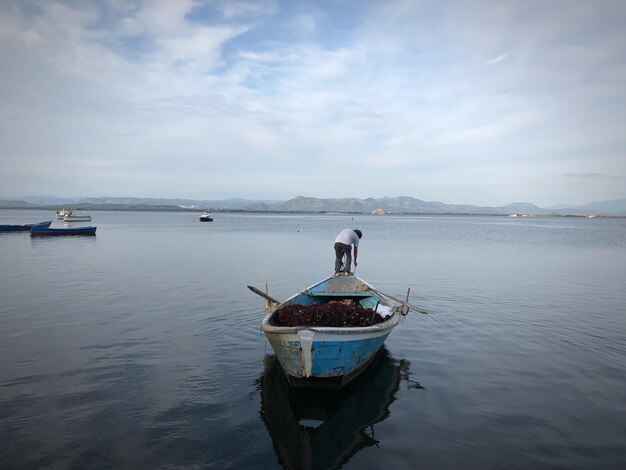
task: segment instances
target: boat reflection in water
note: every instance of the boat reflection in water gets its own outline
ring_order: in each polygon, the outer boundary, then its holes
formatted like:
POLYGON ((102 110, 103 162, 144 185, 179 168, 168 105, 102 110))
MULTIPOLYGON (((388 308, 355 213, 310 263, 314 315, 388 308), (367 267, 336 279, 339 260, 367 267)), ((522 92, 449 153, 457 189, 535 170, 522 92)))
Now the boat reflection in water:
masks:
POLYGON ((409 362, 405 360, 394 360, 383 345, 370 367, 345 388, 337 391, 291 388, 275 355, 266 355, 264 359, 265 370, 259 381, 262 399, 261 416, 272 439, 279 463, 286 469, 334 469, 344 465, 360 450, 378 443, 374 435, 374 425, 389 417, 389 406, 394 402, 402 380, 411 382, 410 388, 423 388, 416 382, 409 380, 409 362))

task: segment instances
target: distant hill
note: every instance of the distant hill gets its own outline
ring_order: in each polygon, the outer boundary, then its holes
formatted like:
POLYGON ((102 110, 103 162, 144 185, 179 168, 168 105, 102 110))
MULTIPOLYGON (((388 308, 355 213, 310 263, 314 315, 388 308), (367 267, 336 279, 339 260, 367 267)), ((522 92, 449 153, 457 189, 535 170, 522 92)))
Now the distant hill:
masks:
MULTIPOLYGON (((142 207, 149 207, 150 206, 189 208, 223 210, 240 210, 255 203, 268 204, 278 202, 274 200, 255 200, 238 198, 234 198, 222 200, 200 200, 176 198, 148 198, 126 197, 100 197, 78 198, 47 196, 22 196, 18 202, 28 205, 41 207, 54 206, 64 207, 65 206, 71 206, 92 207, 97 206, 101 208, 113 208, 117 206, 121 208, 142 207)), ((0 199, 0 205, 3 207, 8 207, 8 200, 0 199)))
MULTIPOLYGON (((79 200, 77 198, 67 197, 61 197, 49 195, 45 195, 43 196, 21 196, 17 199, 19 199, 33 205, 39 206, 56 205, 62 206, 77 202, 79 200)), ((4 202, 3 200, 0 201, 4 202)))
POLYGON ((589 211, 596 211, 609 214, 626 215, 626 199, 619 199, 619 200, 591 202, 584 205, 578 207, 578 209, 589 211))
POLYGON ((103 197, 96 198, 85 198, 78 201, 79 203, 96 204, 106 204, 145 205, 162 205, 177 206, 187 208, 209 209, 220 210, 237 210, 258 202, 265 203, 273 203, 276 201, 263 201, 235 198, 223 200, 203 200, 163 198, 103 197))
POLYGON ((357 198, 331 198, 327 199, 299 196, 287 201, 271 203, 257 203, 247 206, 245 210, 288 212, 334 212, 367 213, 377 210, 382 210, 388 213, 445 214, 492 215, 508 215, 512 214, 533 215, 599 215, 626 216, 626 200, 609 201, 590 203, 583 206, 573 207, 565 205, 551 208, 541 208, 530 202, 518 202, 502 206, 493 207, 456 204, 448 204, 437 201, 428 201, 406 196, 361 199, 357 198))
POLYGON ((368 213, 378 209, 381 209, 389 213, 418 213, 441 214, 491 214, 495 215, 516 213, 533 214, 546 214, 551 213, 530 203, 517 203, 501 207, 483 207, 479 206, 447 204, 436 201, 426 201, 406 196, 361 199, 357 198, 325 199, 299 196, 288 201, 271 204, 257 204, 247 207, 248 210, 258 210, 288 212, 335 212, 368 213))
POLYGON ((0 207, 5 208, 27 208, 31 206, 28 202, 21 200, 0 199, 0 207))
POLYGON ((548 207, 548 211, 560 213, 561 212, 574 211, 578 213, 603 215, 626 216, 626 199, 617 199, 619 200, 598 201, 587 203, 583 205, 575 205, 561 204, 548 207))

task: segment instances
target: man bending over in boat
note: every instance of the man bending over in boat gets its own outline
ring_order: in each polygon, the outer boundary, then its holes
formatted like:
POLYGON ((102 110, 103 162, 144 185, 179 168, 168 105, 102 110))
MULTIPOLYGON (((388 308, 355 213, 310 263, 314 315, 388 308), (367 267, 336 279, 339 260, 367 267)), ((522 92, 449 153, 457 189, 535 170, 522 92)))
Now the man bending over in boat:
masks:
POLYGON ((333 275, 335 277, 339 276, 342 271, 342 262, 345 255, 346 260, 343 269, 345 276, 353 275, 350 270, 352 260, 351 255, 351 245, 354 245, 354 266, 357 267, 357 263, 358 247, 359 241, 362 237, 362 232, 358 229, 344 229, 336 238, 334 246, 336 256, 335 263, 335 271, 333 275))

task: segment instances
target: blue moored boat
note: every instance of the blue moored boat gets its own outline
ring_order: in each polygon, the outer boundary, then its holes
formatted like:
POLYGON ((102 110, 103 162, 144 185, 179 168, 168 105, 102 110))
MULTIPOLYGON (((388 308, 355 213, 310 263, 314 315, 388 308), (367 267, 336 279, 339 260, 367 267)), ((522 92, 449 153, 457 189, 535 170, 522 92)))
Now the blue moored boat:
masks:
POLYGON ((84 227, 61 228, 37 227, 33 227, 30 233, 31 237, 54 236, 82 235, 91 236, 95 236, 97 227, 93 226, 82 226, 84 227))
POLYGON ((49 227, 52 221, 43 221, 45 222, 40 222, 32 224, 18 225, 0 225, 0 232, 28 231, 29 231, 34 227, 49 227))
POLYGON ((382 293, 356 276, 328 277, 281 303, 255 288, 248 286, 254 292, 266 298, 266 308, 267 314, 261 323, 261 328, 268 339, 291 385, 297 387, 323 388, 334 389, 342 388, 367 367, 375 356, 394 327, 399 323, 401 315, 408 313, 409 307, 426 314, 426 312, 403 301, 382 293), (376 312, 383 317, 381 323, 374 323, 367 326, 281 326, 274 315, 283 307, 289 305, 300 305, 305 306, 325 304, 334 300, 352 301, 362 307, 371 309, 373 319, 376 312), (399 301, 401 305, 392 307, 384 297, 399 301))

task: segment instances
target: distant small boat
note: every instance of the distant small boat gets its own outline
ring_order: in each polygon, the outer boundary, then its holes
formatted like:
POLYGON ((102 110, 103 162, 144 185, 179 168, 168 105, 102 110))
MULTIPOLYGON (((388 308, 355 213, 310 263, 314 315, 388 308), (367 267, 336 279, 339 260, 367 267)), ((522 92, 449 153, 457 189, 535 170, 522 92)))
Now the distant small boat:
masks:
POLYGON ((28 231, 29 231, 34 227, 49 227, 53 221, 46 221, 32 224, 18 225, 0 225, 0 232, 28 231))
POLYGON ((72 210, 63 208, 62 210, 56 211, 57 219, 63 220, 61 219, 63 219, 65 215, 71 214, 71 211, 72 210))
POLYGON ((63 218, 64 222, 86 222, 92 219, 90 215, 83 211, 71 210, 65 214, 63 218))
POLYGON ((200 216, 200 221, 203 222, 209 222, 213 221, 213 212, 209 211, 204 211, 200 216))
POLYGON ((79 235, 91 236, 95 236, 97 227, 93 226, 82 226, 84 227, 61 228, 37 227, 33 227, 30 233, 31 237, 56 236, 79 235))

